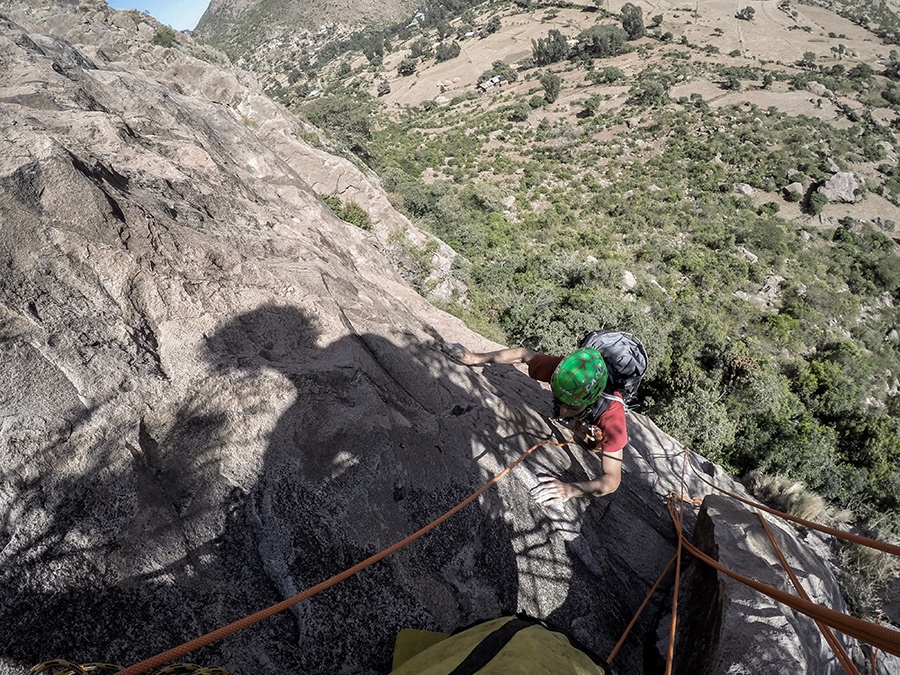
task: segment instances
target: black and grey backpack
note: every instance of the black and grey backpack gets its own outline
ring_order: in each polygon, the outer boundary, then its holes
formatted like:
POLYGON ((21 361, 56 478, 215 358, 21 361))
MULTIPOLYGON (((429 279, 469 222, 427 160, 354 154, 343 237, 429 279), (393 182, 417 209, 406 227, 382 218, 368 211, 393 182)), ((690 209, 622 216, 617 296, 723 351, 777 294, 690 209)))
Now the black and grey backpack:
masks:
POLYGON ((593 424, 612 402, 618 400, 626 406, 634 401, 642 378, 648 368, 648 357, 642 342, 629 333, 607 330, 600 330, 587 333, 578 346, 595 349, 601 353, 606 364, 608 372, 608 381, 604 392, 598 401, 587 408, 578 417, 593 424), (614 395, 617 391, 622 393, 621 397, 614 395))

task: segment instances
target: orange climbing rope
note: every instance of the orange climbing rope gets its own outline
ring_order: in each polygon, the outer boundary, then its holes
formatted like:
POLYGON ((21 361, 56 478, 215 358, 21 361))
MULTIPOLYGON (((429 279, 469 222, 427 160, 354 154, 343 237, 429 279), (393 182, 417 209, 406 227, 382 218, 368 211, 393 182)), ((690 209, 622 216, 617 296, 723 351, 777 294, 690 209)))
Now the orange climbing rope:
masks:
MULTIPOLYGON (((795 596, 735 572, 704 553, 686 539, 679 530, 680 541, 691 554, 728 576, 774 599, 811 618, 883 651, 900 656, 900 632, 821 606, 801 597, 795 596)), ((900 555, 900 547, 844 532, 783 513, 739 496, 715 485, 700 474, 690 461, 690 450, 685 447, 685 454, 691 467, 701 480, 718 491, 748 505, 816 530, 828 533, 843 539, 866 545, 900 555)), ((668 508, 670 516, 677 528, 679 515, 674 509, 673 500, 669 499, 668 508)))
MULTIPOLYGON (((814 620, 817 626, 847 675, 861 675, 842 645, 829 627, 819 620, 814 620)), ((800 597, 806 600, 811 600, 777 543, 772 532, 762 514, 757 512, 756 514, 776 553, 780 562, 800 597)))
POLYGON ((265 609, 126 668, 117 675, 138 675, 214 642, 287 609, 325 590, 350 577, 399 550, 433 529, 454 515, 477 498, 506 475, 536 449, 543 445, 562 447, 574 439, 570 439, 561 443, 548 440, 537 443, 524 452, 520 457, 467 498, 427 525, 400 541, 340 573, 294 596, 265 609))
MULTIPOLYGON (((860 675, 843 647, 828 627, 834 628, 873 647, 873 656, 880 650, 900 656, 900 632, 847 615, 811 602, 781 552, 761 514, 757 513, 784 567, 798 591, 798 597, 744 576, 724 566, 705 554, 684 538, 682 528, 684 503, 699 507, 702 500, 685 496, 685 465, 690 465, 692 470, 706 484, 720 492, 750 506, 799 524, 852 542, 873 547, 896 555, 900 553, 900 547, 891 544, 844 532, 780 512, 720 488, 699 473, 690 458, 690 450, 685 448, 681 480, 681 494, 670 493, 667 502, 667 507, 678 535, 678 550, 666 566, 640 606, 606 661, 611 663, 645 607, 670 568, 673 562, 680 562, 680 554, 683 546, 694 556, 731 577, 813 619, 834 651, 836 657, 848 675, 860 675)), ((677 601, 680 570, 677 564, 666 673, 670 673, 673 664, 675 631, 677 616, 677 601)))
MULTIPOLYGON (((678 511, 675 523, 678 539, 678 544, 676 552, 676 567, 669 638, 667 654, 666 675, 671 675, 674 659, 674 647, 676 632, 678 602, 681 568, 681 560, 684 539, 683 530, 684 505, 686 500, 685 495, 685 481, 687 457, 682 464, 681 483, 681 493, 678 500, 678 511)), ((671 494, 667 502, 672 505, 674 501, 671 494)), ((670 506, 670 513, 674 513, 674 506, 670 506)))
POLYGON ((688 463, 696 475, 705 483, 717 491, 752 507, 801 525, 805 527, 819 531, 841 539, 873 548, 895 555, 900 557, 900 546, 850 533, 826 526, 781 512, 757 502, 743 497, 717 486, 701 474, 690 459, 690 450, 685 448, 688 458, 688 463))

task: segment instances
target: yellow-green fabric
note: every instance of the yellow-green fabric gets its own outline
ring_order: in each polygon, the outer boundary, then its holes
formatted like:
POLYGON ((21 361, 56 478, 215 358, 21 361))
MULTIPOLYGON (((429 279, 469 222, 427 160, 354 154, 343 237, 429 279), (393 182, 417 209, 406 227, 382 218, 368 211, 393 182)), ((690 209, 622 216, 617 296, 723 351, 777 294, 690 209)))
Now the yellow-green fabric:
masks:
POLYGON ((413 629, 404 629, 397 635, 393 657, 392 672, 396 671, 399 667, 414 657, 449 637, 447 634, 413 629))
MULTIPOLYGON (((564 635, 550 631, 539 625, 533 625, 519 631, 511 639, 487 665, 478 671, 479 675, 605 675, 605 671, 582 652, 571 645, 564 635)), ((479 625, 440 641, 429 648, 406 661, 392 671, 391 675, 446 675, 458 667, 475 648, 489 635, 515 617, 502 617, 479 625)))

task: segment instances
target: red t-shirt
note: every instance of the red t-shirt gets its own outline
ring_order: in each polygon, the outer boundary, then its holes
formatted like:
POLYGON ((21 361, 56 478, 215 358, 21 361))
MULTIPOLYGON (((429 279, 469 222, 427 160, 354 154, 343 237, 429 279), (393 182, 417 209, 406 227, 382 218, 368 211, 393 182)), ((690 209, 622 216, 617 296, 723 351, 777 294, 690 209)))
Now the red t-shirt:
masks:
MULTIPOLYGON (((601 443, 601 450, 606 453, 613 453, 623 449, 628 440, 627 435, 625 412, 623 404, 618 401, 613 401, 594 423, 602 432, 601 443)), ((552 375, 558 365, 565 357, 536 353, 528 363, 529 376, 533 379, 549 383, 552 375)), ((614 392, 618 397, 623 395, 619 392, 614 392)))

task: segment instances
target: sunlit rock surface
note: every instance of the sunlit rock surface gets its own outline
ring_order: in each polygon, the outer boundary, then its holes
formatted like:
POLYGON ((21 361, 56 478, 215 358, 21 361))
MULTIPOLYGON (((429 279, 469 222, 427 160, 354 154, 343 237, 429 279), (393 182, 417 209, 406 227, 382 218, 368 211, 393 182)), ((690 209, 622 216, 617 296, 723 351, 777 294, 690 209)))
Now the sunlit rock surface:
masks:
MULTIPOLYGON (((338 220, 318 199, 311 185, 321 166, 346 166, 284 131, 297 121, 252 122, 260 110, 275 110, 247 76, 148 43, 146 33, 103 7, 75 15, 62 6, 33 10, 17 5, 0 19, 0 122, 4 130, 0 155, 0 579, 0 674, 20 673, 48 658, 130 664, 270 605, 324 580, 415 531, 467 496, 536 441, 563 436, 547 419, 550 396, 516 367, 466 369, 445 359, 443 344, 459 340, 478 350, 495 347, 419 297, 394 270, 378 237, 338 220)), ((439 529, 371 569, 280 615, 190 655, 190 661, 227 667, 232 673, 384 673, 389 669, 394 636, 403 627, 448 631, 503 614, 522 612, 547 619, 605 658, 676 547, 675 533, 664 504, 669 491, 681 491, 682 449, 644 417, 632 413, 622 488, 612 497, 543 510, 527 497, 540 474, 575 480, 596 476, 601 462, 576 445, 540 449, 500 484, 439 529)), ((615 662, 623 673, 659 672, 658 628, 667 625, 670 579, 645 611, 615 662)), ((678 660, 717 673, 709 656, 738 635, 753 635, 754 650, 769 648, 752 621, 710 621, 704 649, 681 643, 678 660)), ((817 673, 839 672, 822 653, 812 621, 793 616, 770 638, 789 648, 798 670, 813 662, 817 673)), ((766 601, 706 592, 719 581, 690 565, 682 609, 693 616, 733 616, 728 604, 766 601)), ((789 529, 777 525, 827 604, 841 605, 826 564, 819 565, 789 529)), ((720 469, 701 460, 701 470, 718 483, 740 491, 720 469)), ((685 493, 701 497, 711 491, 689 472, 685 493)), ((384 200, 375 182, 359 189, 384 200)), ((685 528, 692 533, 697 513, 689 508, 685 528)))

